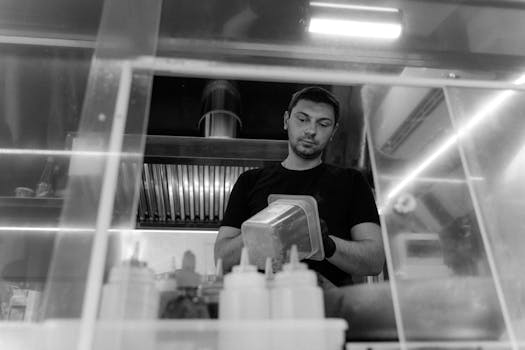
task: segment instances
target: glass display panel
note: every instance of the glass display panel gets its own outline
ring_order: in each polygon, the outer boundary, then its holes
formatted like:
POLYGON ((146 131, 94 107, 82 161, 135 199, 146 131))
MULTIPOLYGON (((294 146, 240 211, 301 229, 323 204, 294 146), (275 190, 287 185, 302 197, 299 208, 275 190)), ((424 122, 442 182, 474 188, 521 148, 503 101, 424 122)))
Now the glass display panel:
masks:
POLYGON ((0 5, 0 36, 3 40, 7 40, 11 36, 16 37, 20 40, 32 38, 35 39, 57 39, 84 40, 90 37, 94 42, 99 26, 104 0, 51 0, 44 3, 37 1, 32 1, 28 2, 13 0, 4 0, 0 5))
MULTIPOLYGON (((465 169, 457 140, 457 127, 452 121, 443 89, 394 86, 368 86, 363 89, 364 111, 368 125, 369 142, 376 185, 377 201, 381 215, 394 303, 397 314, 398 335, 401 341, 440 341, 497 340, 506 333, 505 311, 498 293, 498 280, 490 266, 481 221, 476 209, 476 202, 468 185, 482 183, 486 180, 483 173, 470 173, 465 169)), ((475 154, 485 158, 482 149, 476 147, 475 154)))
POLYGON ((79 348, 90 348, 96 319, 98 315, 101 287, 105 274, 111 266, 118 264, 124 259, 129 259, 128 252, 121 249, 120 240, 133 232, 138 203, 138 186, 141 172, 148 104, 151 91, 152 75, 148 70, 135 71, 129 63, 128 59, 155 52, 160 4, 156 2, 130 4, 124 1, 112 1, 105 4, 94 55, 91 66, 78 134, 72 136, 73 157, 70 167, 71 176, 68 186, 71 195, 66 199, 60 222, 61 232, 55 243, 55 252, 49 276, 51 282, 46 290, 43 314, 43 318, 82 318, 79 348), (122 22, 116 18, 126 18, 122 22), (127 40, 129 35, 135 40, 127 40))
MULTIPOLYGON (((68 17, 71 13, 54 11, 52 6, 61 4, 57 1, 45 8, 20 7, 16 4, 2 4, 13 17, 2 22, 2 54, 0 58, 2 74, 1 95, 1 178, 2 211, 1 224, 2 316, 14 321, 27 321, 63 318, 81 318, 79 336, 75 341, 79 348, 91 349, 95 322, 98 314, 100 289, 106 268, 128 256, 121 246, 122 237, 130 234, 134 228, 138 202, 138 185, 141 172, 148 104, 151 91, 152 73, 145 69, 135 72, 127 60, 142 55, 152 54, 156 47, 160 2, 144 4, 113 1, 105 3, 102 19, 97 16, 95 30, 99 32, 96 45, 70 40, 72 36, 89 31, 82 22, 68 17), (69 26, 77 23, 77 33, 69 26), (64 29, 64 33, 50 23, 64 29), (134 40, 127 40, 129 34, 134 40)), ((10 329, 19 329, 6 326, 0 338, 9 340, 1 347, 16 348, 25 342, 16 339, 11 344, 10 329)), ((98 12, 95 3, 86 18, 98 12)))
POLYGON ((42 293, 46 285, 48 269, 52 259, 54 241, 59 233, 59 222, 65 199, 71 194, 68 188, 72 151, 68 144, 68 133, 78 130, 91 56, 91 50, 71 50, 22 45, 18 46, 0 44, 0 131, 0 288, 1 320, 36 321, 39 317, 39 311, 42 304, 42 293))
MULTIPOLYGON (((120 278, 121 294, 104 295, 103 282, 112 282, 113 267, 138 267, 147 274, 148 294, 155 284, 176 265, 184 265, 185 248, 197 250, 204 264, 193 266, 201 274, 212 274, 211 236, 190 243, 184 238, 157 240, 154 233, 134 231, 139 195, 146 124, 153 71, 186 77, 246 79, 341 85, 367 84, 361 92, 369 139, 369 147, 388 260, 390 281, 355 290, 377 312, 363 322, 363 329, 381 330, 377 320, 389 319, 387 340, 427 342, 412 348, 441 347, 435 341, 495 341, 505 349, 523 339, 523 280, 520 254, 523 205, 521 123, 520 93, 437 87, 445 85, 487 86, 496 81, 512 83, 515 71, 523 70, 522 3, 512 0, 474 1, 398 1, 389 6, 375 2, 363 7, 347 2, 252 0, 165 1, 161 8, 160 1, 77 1, 53 0, 43 5, 11 0, 0 5, 0 210, 0 318, 21 321, 74 318, 54 327, 52 321, 43 323, 53 336, 27 337, 36 325, 2 329, 0 348, 36 348, 44 338, 51 349, 68 343, 86 350, 93 347, 98 310, 114 310, 100 315, 102 330, 113 321, 136 317, 135 275, 128 269, 116 270, 113 277, 120 278), (333 29, 311 28, 314 16, 357 13, 369 21, 393 23, 386 38, 362 38, 334 36, 333 29), (457 136, 473 115, 483 126, 457 136), (481 118, 477 108, 484 108, 501 118, 481 118), (175 264, 160 255, 174 255, 178 256, 175 264), (158 22, 161 18, 160 43, 157 49, 158 22)), ((203 336, 197 323, 170 328, 172 324, 153 321, 123 342, 142 323, 120 322, 108 328, 115 348, 155 346, 151 335, 167 333, 177 347, 180 333, 185 347, 203 336)), ((348 30, 348 18, 338 18, 348 34, 378 32, 374 30, 348 30)), ((155 308, 154 292, 147 307, 155 308)))
MULTIPOLYGON (((523 179, 524 170, 525 130, 524 117, 525 95, 522 91, 473 89, 451 89, 447 90, 456 129, 463 130, 460 144, 472 194, 476 202, 476 212, 483 229, 486 241, 490 246, 493 268, 497 274, 512 327, 509 337, 513 337, 522 342, 525 338, 524 320, 525 316, 525 277, 523 270, 525 259, 522 251, 525 244, 523 212, 525 208, 525 183, 523 179)), ((516 83, 521 83, 519 78, 516 83)))

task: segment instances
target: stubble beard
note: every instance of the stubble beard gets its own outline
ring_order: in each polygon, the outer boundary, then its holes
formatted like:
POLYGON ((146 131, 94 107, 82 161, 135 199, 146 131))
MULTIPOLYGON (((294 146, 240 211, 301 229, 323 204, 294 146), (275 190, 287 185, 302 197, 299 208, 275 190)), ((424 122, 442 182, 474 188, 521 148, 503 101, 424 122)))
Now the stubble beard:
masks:
POLYGON ((290 147, 293 153, 299 157, 305 160, 310 160, 318 158, 322 154, 323 150, 321 149, 316 150, 310 153, 303 152, 298 148, 296 144, 294 144, 290 143, 290 147))

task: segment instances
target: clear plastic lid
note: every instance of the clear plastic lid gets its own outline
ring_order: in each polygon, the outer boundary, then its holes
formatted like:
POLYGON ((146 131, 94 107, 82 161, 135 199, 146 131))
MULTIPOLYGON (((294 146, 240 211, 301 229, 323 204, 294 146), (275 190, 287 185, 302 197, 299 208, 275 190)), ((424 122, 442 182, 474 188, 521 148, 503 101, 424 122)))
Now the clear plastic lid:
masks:
POLYGON ((316 199, 310 196, 300 195, 287 195, 273 194, 268 197, 269 206, 247 220, 242 225, 241 230, 244 244, 248 249, 251 263, 255 265, 260 269, 265 269, 265 264, 268 257, 272 258, 274 272, 280 270, 284 262, 288 261, 287 253, 293 245, 297 245, 298 259, 324 260, 324 254, 316 199))

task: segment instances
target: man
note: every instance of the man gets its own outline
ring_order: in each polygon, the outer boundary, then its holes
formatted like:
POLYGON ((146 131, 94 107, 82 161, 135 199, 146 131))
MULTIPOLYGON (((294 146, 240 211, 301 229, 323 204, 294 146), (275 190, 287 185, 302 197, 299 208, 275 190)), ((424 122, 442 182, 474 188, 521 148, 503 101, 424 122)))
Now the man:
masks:
POLYGON ((352 169, 344 169, 322 163, 322 154, 336 131, 339 111, 339 103, 331 93, 319 87, 310 87, 299 91, 294 94, 284 115, 284 128, 288 134, 288 156, 281 164, 247 171, 240 176, 232 190, 229 201, 215 245, 215 258, 222 258, 226 272, 239 262, 241 249, 243 245, 240 228, 243 222, 267 206, 267 197, 271 194, 311 195, 317 200, 323 235, 323 242, 326 258, 322 261, 306 261, 309 267, 336 286, 352 284, 352 275, 375 275, 381 272, 384 262, 384 254, 377 211, 371 190, 360 173, 352 169))

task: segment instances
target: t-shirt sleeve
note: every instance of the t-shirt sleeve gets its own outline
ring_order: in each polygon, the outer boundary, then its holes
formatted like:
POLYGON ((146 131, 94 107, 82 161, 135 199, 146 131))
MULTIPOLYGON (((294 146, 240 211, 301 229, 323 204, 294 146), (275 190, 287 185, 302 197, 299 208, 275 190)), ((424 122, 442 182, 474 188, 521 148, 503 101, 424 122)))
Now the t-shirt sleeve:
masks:
POLYGON ((240 228, 243 222, 247 219, 249 214, 247 208, 247 194, 249 178, 249 174, 246 172, 241 174, 232 188, 226 209, 224 213, 222 223, 221 221, 221 226, 229 226, 233 227, 240 228))
POLYGON ((351 227, 361 223, 370 222, 379 224, 380 222, 374 196, 370 187, 361 173, 356 170, 352 171, 353 181, 351 200, 352 200, 351 210, 354 212, 349 216, 353 218, 353 222, 351 222, 351 227))

